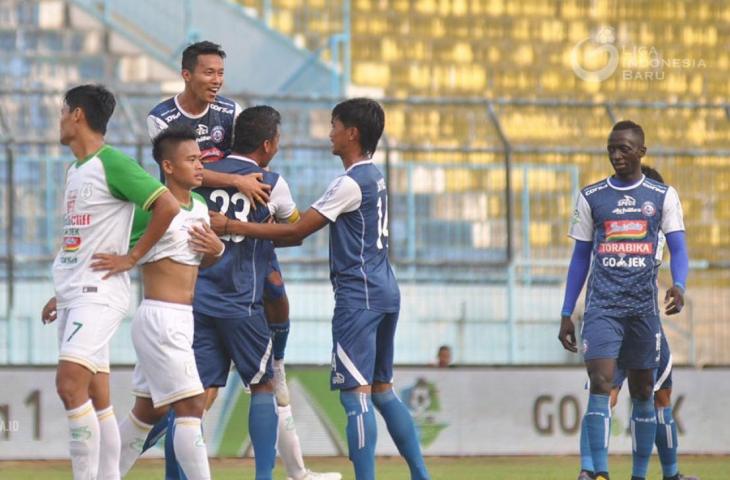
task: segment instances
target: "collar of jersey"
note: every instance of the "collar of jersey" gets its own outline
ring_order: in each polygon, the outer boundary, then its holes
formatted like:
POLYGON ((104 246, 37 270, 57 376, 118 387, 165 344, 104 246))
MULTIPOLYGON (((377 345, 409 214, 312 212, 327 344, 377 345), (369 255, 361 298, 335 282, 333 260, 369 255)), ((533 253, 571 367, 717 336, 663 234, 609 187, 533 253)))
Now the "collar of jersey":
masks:
POLYGON ((208 111, 210 107, 209 103, 201 114, 195 115, 189 113, 183 109, 183 108, 178 101, 178 98, 179 94, 174 96, 174 102, 179 111, 185 116, 192 119, 198 119, 203 117, 208 111))
POLYGON ((643 183, 646 177, 642 173, 642 175, 641 179, 634 184, 626 186, 627 187, 620 187, 613 185, 611 181, 611 177, 607 177, 607 182, 610 187, 616 190, 622 191, 631 190, 637 187, 642 183, 643 183))
POLYGON ((248 162, 258 166, 257 162, 252 159, 249 158, 241 155, 232 154, 227 157, 228 158, 234 159, 236 160, 248 162))
POLYGON ((362 160, 355 163, 348 168, 345 173, 347 173, 351 171, 355 167, 367 164, 372 164, 374 163, 372 159, 368 159, 366 160, 362 160))
POLYGON ((84 158, 76 161, 75 165, 78 167, 82 165, 88 161, 89 160, 95 157, 103 150, 108 146, 105 143, 103 146, 93 153, 88 155, 84 158))

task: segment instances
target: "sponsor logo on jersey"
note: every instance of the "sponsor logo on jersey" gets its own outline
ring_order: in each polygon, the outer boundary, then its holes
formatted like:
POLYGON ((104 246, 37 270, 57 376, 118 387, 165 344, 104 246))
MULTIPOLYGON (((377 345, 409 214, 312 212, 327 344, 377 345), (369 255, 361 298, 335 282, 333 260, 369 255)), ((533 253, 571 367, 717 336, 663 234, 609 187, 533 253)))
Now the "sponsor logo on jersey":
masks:
POLYGON ((82 289, 82 293, 98 293, 98 287, 94 286, 83 286, 82 289))
POLYGON ((608 188, 607 182, 603 182, 599 184, 589 188, 584 191, 584 196, 587 197, 597 192, 606 188, 608 188))
POLYGON ((624 195, 622 199, 617 202, 617 207, 611 212, 618 215, 622 215, 628 213, 636 213, 640 212, 640 209, 636 207, 636 199, 628 195, 624 195))
POLYGON ((628 257, 624 254, 620 254, 618 258, 616 257, 602 257, 601 262, 604 267, 615 268, 642 268, 647 266, 646 257, 628 257))
POLYGON ((223 141, 225 129, 221 126, 219 125, 214 127, 213 128, 211 134, 211 138, 213 142, 217 143, 221 143, 223 141))
POLYGON ((226 114, 230 114, 231 116, 234 112, 234 108, 227 108, 223 106, 215 104, 211 104, 210 107, 212 110, 220 112, 226 114))
POLYGON ((335 384, 344 384, 345 382, 345 378, 343 374, 338 372, 335 372, 332 377, 332 383, 335 384))
POLYGON ((628 195, 624 195, 622 199, 618 201, 617 206, 620 207, 628 207, 635 206, 636 204, 636 200, 632 197, 628 195))
POLYGON ((610 220, 604 222, 605 237, 607 241, 630 240, 637 240, 646 237, 648 230, 648 225, 646 220, 610 220))
POLYGON ((206 163, 210 163, 215 162, 223 158, 223 152, 219 149, 215 147, 210 148, 201 150, 201 162, 206 163))
POLYGON ((64 224, 67 226, 86 226, 90 225, 91 221, 91 214, 68 214, 64 216, 64 224))
POLYGON ((382 178, 378 180, 377 183, 378 192, 384 191, 386 188, 386 183, 384 178, 382 178))
MULTIPOLYGON (((198 124, 197 128, 196 129, 196 135, 199 137, 206 135, 208 135, 209 130, 207 126, 203 124, 198 124)), ((198 138, 198 141, 200 141, 200 138, 198 138)))
POLYGON ((178 111, 178 112, 172 114, 165 117, 165 122, 169 124, 170 123, 178 119, 182 115, 181 112, 178 111))
POLYGON ((574 209, 573 214, 571 220, 571 226, 575 225, 579 223, 580 223, 580 214, 578 209, 574 209))
POLYGON ((69 252, 77 251, 81 245, 81 236, 64 236, 63 243, 63 247, 64 251, 69 252))
POLYGON ((647 217, 651 217, 655 215, 657 211, 656 207, 654 203, 650 201, 647 201, 642 204, 641 211, 642 214, 647 217))
POLYGON ((652 255, 654 250, 652 242, 610 242, 608 243, 603 243, 599 244, 598 251, 599 254, 612 254, 616 255, 623 254, 646 255, 652 255))
POLYGON ((648 182, 645 182, 641 185, 644 187, 662 194, 666 193, 667 189, 666 187, 661 187, 648 182))

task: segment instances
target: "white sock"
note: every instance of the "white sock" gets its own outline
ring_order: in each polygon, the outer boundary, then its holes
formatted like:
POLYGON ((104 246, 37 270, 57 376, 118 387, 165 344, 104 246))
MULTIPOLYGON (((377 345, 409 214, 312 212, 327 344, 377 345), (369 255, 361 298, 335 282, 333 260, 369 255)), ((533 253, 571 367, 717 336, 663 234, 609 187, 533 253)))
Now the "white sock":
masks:
POLYGON ((100 433, 100 454, 98 480, 120 480, 120 451, 121 445, 120 432, 112 405, 107 408, 96 412, 99 423, 100 433))
POLYGON ((294 479, 302 478, 307 472, 305 467, 299 438, 296 429, 292 412, 291 405, 278 407, 278 448, 279 454, 285 466, 288 476, 294 479))
POLYGON ((207 454, 207 449, 203 438, 201 424, 201 419, 196 417, 177 417, 175 420, 175 429, 173 441, 175 454, 180 465, 183 471, 189 480, 208 480, 211 478, 207 454))
POLYGON ((68 418, 70 433, 70 453, 74 480, 96 480, 99 466, 100 435, 99 424, 92 402, 89 400, 81 406, 66 412, 68 418))
POLYGON ((121 441, 121 446, 119 462, 119 468, 121 477, 125 477, 140 455, 146 439, 153 426, 145 423, 141 421, 130 411, 129 415, 119 424, 119 429, 121 441))

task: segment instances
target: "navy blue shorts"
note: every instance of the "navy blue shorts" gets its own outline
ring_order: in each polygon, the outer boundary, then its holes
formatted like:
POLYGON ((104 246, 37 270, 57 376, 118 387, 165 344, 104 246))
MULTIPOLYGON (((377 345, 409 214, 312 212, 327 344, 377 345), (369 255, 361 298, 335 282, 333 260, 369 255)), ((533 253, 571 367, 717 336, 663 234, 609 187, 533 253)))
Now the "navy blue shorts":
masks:
MULTIPOLYGON (((672 358, 669 346, 666 337, 662 332, 660 352, 659 366, 656 372, 656 377, 654 391, 662 389, 672 389, 672 358)), ((614 377, 614 387, 620 389, 626 378, 627 374, 625 369, 617 368, 614 377)))
POLYGON ((622 316, 616 315, 609 311, 596 309, 586 311, 584 318, 582 330, 582 352, 585 360, 602 359, 607 358, 616 359, 619 368, 628 369, 656 369, 659 363, 662 332, 659 316, 655 314, 649 314, 641 316, 622 316))
POLYGON ((267 300, 277 300, 286 295, 286 291, 276 253, 272 253, 272 259, 269 265, 264 286, 264 298, 267 300), (277 276, 282 280, 279 282, 274 282, 270 279, 273 273, 277 273, 277 276))
POLYGON ((394 337, 398 319, 398 312, 379 312, 368 310, 336 307, 332 323, 333 350, 332 355, 331 389, 349 389, 365 385, 371 385, 374 381, 391 384, 393 376, 394 337))
POLYGON ((198 371, 204 388, 225 386, 232 361, 246 386, 266 383, 273 376, 272 363, 272 346, 269 327, 263 313, 233 319, 217 318, 194 312, 194 336, 193 345, 198 371))

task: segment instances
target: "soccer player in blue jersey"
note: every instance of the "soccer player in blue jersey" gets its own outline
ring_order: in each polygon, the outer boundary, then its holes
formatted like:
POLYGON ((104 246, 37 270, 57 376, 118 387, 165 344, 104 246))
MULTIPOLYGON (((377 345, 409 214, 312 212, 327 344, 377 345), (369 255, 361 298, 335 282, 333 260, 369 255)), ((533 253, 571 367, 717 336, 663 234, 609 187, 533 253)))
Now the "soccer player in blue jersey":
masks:
MULTIPOLYGON (((668 479, 675 478, 682 480, 699 480, 695 477, 686 476, 678 472, 677 450, 678 446, 677 426, 673 419, 671 399, 672 383, 672 357, 666 336, 662 331, 659 366, 657 371, 654 392, 654 403, 657 414, 657 427, 655 443, 662 468, 664 477, 668 479)), ((587 424, 583 421, 580 436, 581 470, 577 480, 588 480, 595 477, 593 462, 586 429, 587 424)), ((617 368, 614 379, 613 387, 610 394, 610 407, 612 411, 617 403, 618 394, 626 378, 626 373, 624 369, 617 368)), ((647 178, 661 183, 665 183, 663 178, 657 170, 642 163, 641 171, 647 178)), ((657 269, 662 261, 665 240, 664 235, 660 233, 655 256, 657 261, 657 269)))
POLYGON ((354 463, 356 480, 371 480, 375 478, 375 446, 377 433, 373 406, 379 410, 399 451, 408 463, 412 479, 428 479, 429 475, 422 456, 414 423, 408 409, 393 392, 392 375, 395 331, 400 305, 399 288, 388 259, 387 196, 385 179, 371 159, 384 128, 384 112, 378 103, 370 99, 358 98, 339 103, 332 111, 330 139, 333 153, 341 158, 346 172, 332 182, 326 192, 303 214, 299 223, 284 225, 239 223, 234 226, 236 234, 294 244, 326 226, 330 225, 330 274, 335 294, 335 309, 332 328, 333 339, 331 388, 340 390, 340 399, 347 415, 347 435, 350 460, 354 463))
POLYGON ((577 299, 590 269, 582 335, 582 351, 590 380, 590 396, 584 418, 596 479, 608 479, 608 441, 610 434, 610 415, 609 398, 617 365, 627 370, 632 404, 633 480, 645 479, 656 433, 656 416, 653 399, 654 377, 659 360, 662 333, 657 302, 656 263, 655 255, 660 232, 664 234, 671 254, 671 270, 673 281, 665 296, 665 314, 677 314, 684 306, 684 293, 688 269, 688 258, 681 205, 676 191, 671 187, 646 178, 641 171, 641 160, 646 152, 643 129, 633 121, 622 121, 615 124, 608 138, 608 155, 615 175, 582 189, 578 198, 569 233, 576 243, 570 264, 558 338, 566 350, 577 352, 575 329, 571 317, 577 299))

